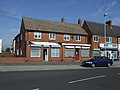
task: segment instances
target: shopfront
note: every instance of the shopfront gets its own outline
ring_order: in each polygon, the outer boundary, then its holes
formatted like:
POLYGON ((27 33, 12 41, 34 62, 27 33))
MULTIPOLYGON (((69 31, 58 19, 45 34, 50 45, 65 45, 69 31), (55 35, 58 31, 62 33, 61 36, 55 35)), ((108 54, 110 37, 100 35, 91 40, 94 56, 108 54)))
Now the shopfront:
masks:
POLYGON ((77 61, 80 60, 85 60, 89 58, 90 56, 90 44, 80 44, 66 43, 62 43, 62 45, 64 48, 63 52, 64 51, 63 57, 64 55, 64 60, 66 61, 70 60, 74 60, 73 59, 77 61))
POLYGON ((101 43, 100 46, 100 54, 101 56, 105 56, 109 58, 114 60, 118 60, 118 45, 116 44, 108 43, 104 44, 106 43, 101 43))

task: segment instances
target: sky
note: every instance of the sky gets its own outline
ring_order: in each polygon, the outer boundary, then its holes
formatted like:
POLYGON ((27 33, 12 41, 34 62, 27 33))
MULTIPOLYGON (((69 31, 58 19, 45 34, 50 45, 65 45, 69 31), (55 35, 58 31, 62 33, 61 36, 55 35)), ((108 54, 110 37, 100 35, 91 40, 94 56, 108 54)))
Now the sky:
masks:
POLYGON ((104 13, 108 13, 108 17, 107 15, 106 20, 109 19, 111 19, 113 24, 116 25, 120 26, 120 0, 0 0, 0 39, 4 40, 3 41, 3 47, 4 51, 7 47, 10 47, 11 49, 12 42, 14 38, 20 31, 22 17, 38 18, 40 19, 57 21, 61 21, 62 16, 63 17, 65 18, 65 22, 69 23, 73 23, 77 24, 77 22, 79 18, 83 21, 85 20, 97 22, 104 23, 104 13))

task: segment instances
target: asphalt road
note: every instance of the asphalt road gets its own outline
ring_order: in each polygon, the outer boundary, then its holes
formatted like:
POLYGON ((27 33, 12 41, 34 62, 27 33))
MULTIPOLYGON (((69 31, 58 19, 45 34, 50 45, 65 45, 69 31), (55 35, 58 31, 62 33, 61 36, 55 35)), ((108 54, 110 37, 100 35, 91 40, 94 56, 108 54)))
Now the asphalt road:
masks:
POLYGON ((120 68, 95 68, 93 69, 88 69, 72 70, 50 71, 37 71, 31 72, 33 71, 27 72, 1 72, 0 75, 0 90, 120 90, 120 68))

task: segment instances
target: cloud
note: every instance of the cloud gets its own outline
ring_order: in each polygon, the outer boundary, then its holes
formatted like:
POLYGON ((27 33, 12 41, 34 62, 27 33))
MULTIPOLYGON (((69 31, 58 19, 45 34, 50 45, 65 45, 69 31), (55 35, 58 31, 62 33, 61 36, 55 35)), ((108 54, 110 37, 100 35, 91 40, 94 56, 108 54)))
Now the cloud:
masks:
POLYGON ((103 6, 99 8, 98 12, 100 13, 104 13, 109 11, 111 8, 117 4, 117 1, 113 1, 108 3, 107 3, 103 6))
POLYGON ((117 1, 113 1, 111 5, 113 6, 117 4, 117 1))

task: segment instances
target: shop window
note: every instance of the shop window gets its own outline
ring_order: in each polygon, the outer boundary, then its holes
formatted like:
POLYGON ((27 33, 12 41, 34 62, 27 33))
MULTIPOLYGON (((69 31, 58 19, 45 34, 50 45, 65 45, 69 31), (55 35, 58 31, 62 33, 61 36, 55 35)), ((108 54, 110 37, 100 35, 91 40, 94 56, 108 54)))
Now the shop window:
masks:
POLYGON ((89 57, 89 50, 87 49, 81 49, 81 57, 85 58, 89 57))
POLYGON ((66 48, 65 51, 65 57, 74 57, 74 49, 68 48, 66 48))
POLYGON ((31 57, 40 57, 40 47, 31 47, 30 52, 31 57))
POLYGON ((60 48, 51 48, 51 57, 59 57, 60 55, 60 48))
POLYGON ((91 56, 100 56, 100 52, 98 51, 93 51, 93 55, 91 56))

